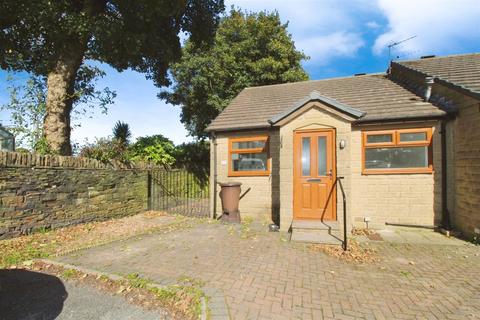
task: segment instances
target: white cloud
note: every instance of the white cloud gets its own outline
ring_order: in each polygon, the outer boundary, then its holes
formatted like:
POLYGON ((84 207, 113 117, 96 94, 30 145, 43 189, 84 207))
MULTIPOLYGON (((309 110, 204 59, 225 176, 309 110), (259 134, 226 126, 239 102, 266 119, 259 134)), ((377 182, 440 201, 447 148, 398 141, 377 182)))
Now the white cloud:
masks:
POLYGON ((312 61, 318 64, 325 64, 335 57, 353 57, 356 53, 365 43, 359 34, 342 31, 339 31, 334 33, 321 36, 316 36, 302 39, 301 41, 297 42, 297 47, 304 50, 305 53, 310 56, 312 61))
POLYGON ((458 52, 458 48, 465 47, 465 42, 473 41, 478 42, 480 38, 479 20, 480 14, 480 6, 478 0, 460 0, 454 1, 448 0, 406 0, 402 1, 388 0, 378 0, 378 5, 388 21, 388 31, 379 36, 376 40, 373 49, 374 54, 381 54, 387 49, 387 45, 413 36, 417 37, 395 47, 395 53, 404 58, 426 54, 445 54, 458 52))
POLYGON ((381 27, 381 25, 375 21, 370 21, 365 24, 368 28, 373 29, 377 29, 381 27))
POLYGON ((265 10, 270 11, 277 10, 283 22, 289 22, 288 31, 291 33, 297 49, 303 50, 311 58, 308 63, 312 65, 324 65, 336 57, 353 56, 364 44, 360 30, 365 25, 356 18, 372 8, 367 0, 359 0, 340 2, 336 0, 325 0, 321 1, 315 0, 282 1, 274 0, 257 1, 247 0, 239 0, 237 1, 227 1, 226 5, 228 9, 232 4, 248 11, 260 11, 265 10))

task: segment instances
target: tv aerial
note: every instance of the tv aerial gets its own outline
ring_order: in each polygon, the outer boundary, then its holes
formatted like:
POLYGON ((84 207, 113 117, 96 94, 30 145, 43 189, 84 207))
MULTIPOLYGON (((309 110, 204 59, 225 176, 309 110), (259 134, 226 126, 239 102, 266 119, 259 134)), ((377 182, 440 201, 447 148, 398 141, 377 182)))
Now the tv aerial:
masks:
POLYGON ((415 38, 418 36, 416 35, 415 35, 408 38, 398 41, 392 43, 387 46, 388 48, 389 56, 389 60, 392 61, 391 54, 391 49, 394 47, 399 45, 400 44, 415 38))

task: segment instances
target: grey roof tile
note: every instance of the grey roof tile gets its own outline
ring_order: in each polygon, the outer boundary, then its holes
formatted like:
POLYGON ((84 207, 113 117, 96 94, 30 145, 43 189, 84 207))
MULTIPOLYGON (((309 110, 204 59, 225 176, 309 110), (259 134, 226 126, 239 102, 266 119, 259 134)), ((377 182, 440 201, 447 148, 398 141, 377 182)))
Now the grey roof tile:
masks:
POLYGON ((396 63, 417 71, 422 73, 427 76, 431 76, 442 80, 475 93, 480 94, 480 53, 473 53, 469 54, 455 55, 440 57, 436 57, 416 60, 404 61, 397 61, 396 63))
POLYGON ((445 115, 444 111, 427 102, 423 102, 421 98, 387 78, 386 74, 372 74, 368 75, 291 83, 245 88, 208 127, 207 131, 216 131, 264 127, 269 127, 268 120, 294 107, 297 102, 314 91, 339 103, 366 113, 356 122, 364 122, 382 120, 422 117, 436 117, 445 115))

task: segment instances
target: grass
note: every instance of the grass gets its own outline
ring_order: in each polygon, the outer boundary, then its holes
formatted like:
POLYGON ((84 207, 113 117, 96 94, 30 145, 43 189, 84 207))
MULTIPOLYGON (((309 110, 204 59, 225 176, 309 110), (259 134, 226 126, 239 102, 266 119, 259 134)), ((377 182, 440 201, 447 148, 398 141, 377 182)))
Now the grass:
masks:
POLYGON ((75 278, 78 274, 78 272, 74 269, 66 269, 62 272, 61 277, 67 280, 70 279, 75 278))
POLYGON ((202 312, 202 297, 206 297, 205 296, 204 292, 199 288, 195 286, 185 285, 173 285, 162 288, 152 287, 147 289, 152 292, 160 299, 165 303, 181 310, 188 315, 193 318, 199 318, 202 312))
POLYGON ((240 230, 240 237, 243 239, 247 239, 253 236, 253 234, 251 231, 251 225, 253 221, 253 218, 249 216, 242 218, 242 220, 240 230))
POLYGON ((146 279, 141 278, 138 273, 131 273, 126 276, 126 277, 132 287, 139 288, 146 288, 150 281, 146 279))
POLYGON ((181 277, 178 284, 162 287, 152 286, 151 280, 143 278, 137 273, 131 273, 126 276, 129 286, 136 288, 145 289, 155 294, 156 297, 161 300, 164 304, 180 310, 184 313, 193 318, 197 318, 201 315, 202 309, 202 298, 206 298, 204 292, 200 289, 204 282, 188 277, 181 277))
POLYGON ((400 273, 402 275, 408 278, 409 277, 413 274, 412 273, 408 271, 401 270, 400 273))
POLYGON ((14 265, 17 265, 27 260, 39 258, 45 258, 49 256, 50 247, 48 246, 39 247, 34 244, 28 243, 26 245, 19 248, 15 246, 9 247, 10 246, 5 246, 0 243, 0 268, 3 268, 14 265))

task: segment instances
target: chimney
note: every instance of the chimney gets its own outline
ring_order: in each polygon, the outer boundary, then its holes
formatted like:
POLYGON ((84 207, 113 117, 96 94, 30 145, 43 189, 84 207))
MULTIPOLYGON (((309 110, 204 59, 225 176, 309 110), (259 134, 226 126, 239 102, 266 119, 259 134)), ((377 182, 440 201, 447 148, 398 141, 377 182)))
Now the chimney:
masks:
POLYGON ((426 87, 425 88, 424 97, 424 101, 428 102, 429 101, 431 96, 432 88, 434 81, 434 77, 426 77, 425 80, 426 87))

